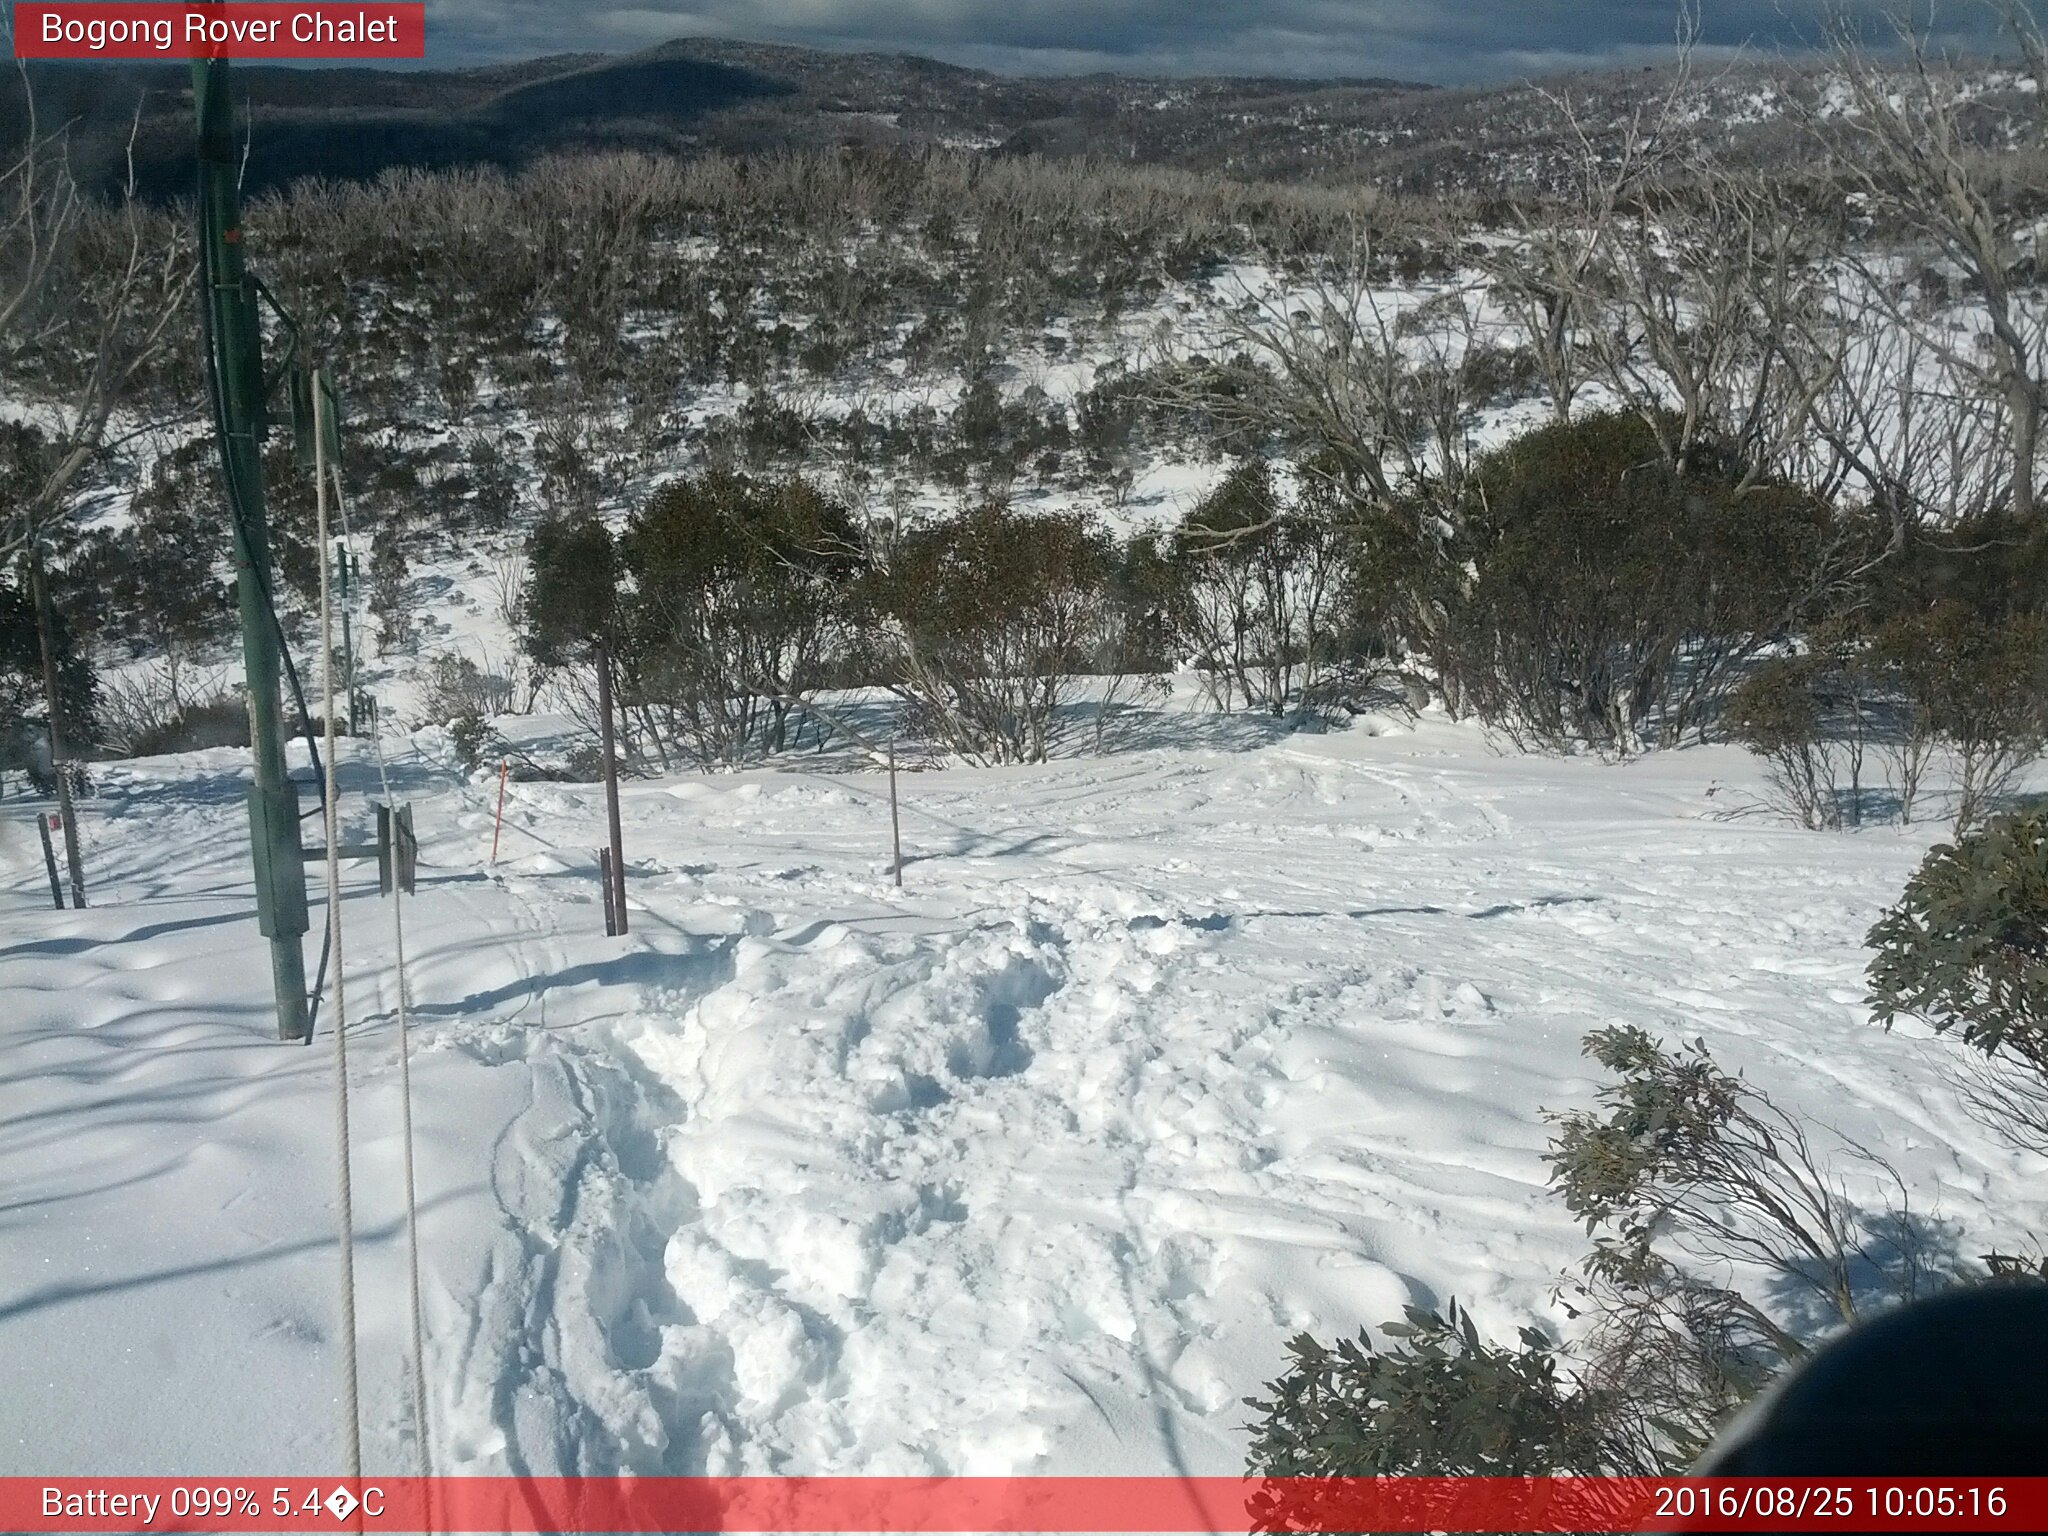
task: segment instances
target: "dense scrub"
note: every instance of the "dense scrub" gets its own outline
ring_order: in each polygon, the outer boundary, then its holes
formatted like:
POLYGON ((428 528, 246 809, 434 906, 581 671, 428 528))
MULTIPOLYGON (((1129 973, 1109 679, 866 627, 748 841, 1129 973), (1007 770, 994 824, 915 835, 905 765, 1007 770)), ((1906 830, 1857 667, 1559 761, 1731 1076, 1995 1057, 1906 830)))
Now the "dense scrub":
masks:
MULTIPOLYGON (((353 443, 345 464, 379 647, 402 653, 433 641, 420 578, 486 551, 509 560, 534 527, 601 529, 628 586, 669 590, 661 618, 634 614, 635 725, 653 758, 733 763, 787 743, 790 702, 828 679, 910 689, 924 723, 958 750, 1036 755, 1061 709, 1001 705, 1000 748, 966 744, 961 678, 988 672, 1001 648, 938 673, 904 658, 946 654, 902 587, 947 518, 1005 505, 1086 581, 1095 615, 1027 662, 1039 675, 1196 667, 1215 706, 1305 720, 1362 703, 1387 676, 1530 747, 1628 754, 1734 729, 1769 758, 1796 815, 1818 826, 1913 810, 1920 765, 1962 775, 1965 821, 1990 807, 2036 750, 2021 622, 1989 611, 2024 575, 1998 549, 2044 547, 2030 530, 2043 387, 2028 347, 2027 213, 2043 136, 2020 102, 2000 132, 1980 103, 1924 81, 1902 94, 1846 45, 1836 65, 1865 109, 1854 124, 1819 114, 1807 79, 1770 85, 1771 130, 1813 150, 1811 174, 1765 174, 1713 134, 1660 150, 1659 128, 1705 121, 1729 87, 1687 73, 1503 96, 1522 133, 1578 144, 1583 163, 1485 207, 1356 183, 1247 181, 1188 167, 865 143, 741 153, 567 152, 520 165, 393 171, 368 182, 303 181, 252 199, 245 227, 265 275, 345 378, 353 443), (815 633, 737 639, 737 627, 783 622, 754 601, 761 574, 649 551, 703 538, 727 549, 724 510, 656 536, 681 495, 744 506, 760 484, 832 507, 850 554, 815 585, 815 633), (1959 144, 1960 204, 1893 152, 1913 123, 1959 144), (1169 461, 1207 461, 1210 494, 1134 509, 1139 480, 1169 461), (1860 765, 1892 754, 1903 780, 1871 797, 1860 765), (1990 641, 1961 635, 1956 603, 2003 627, 1990 641), (1861 210, 1886 210, 1909 235, 1883 238, 1861 210), (1988 657, 2011 687, 1966 689, 1988 657)), ((51 562, 79 633, 105 657, 160 659, 171 709, 228 631, 211 469, 190 433, 191 357, 178 347, 147 355, 127 389, 131 411, 157 420, 73 492, 80 509, 129 493, 110 524, 61 520, 51 562)), ((136 206, 89 209, 55 259, 86 320, 121 296, 83 280, 135 241, 179 246, 170 214, 136 206)), ((286 624, 299 624, 319 576, 308 488, 273 440, 271 502, 286 624)), ((58 395, 91 375, 93 327, 40 325, 9 338, 0 373, 58 395)), ((1400 110, 1450 122, 1467 107, 1449 96, 1400 110)), ((929 602, 959 642, 962 608, 929 602)))
POLYGON ((1704 446, 1678 467, 1666 462, 1652 428, 1631 414, 1589 415, 1533 432, 1480 460, 1453 506, 1451 529, 1424 548, 1381 546, 1367 557, 1384 621, 1431 657, 1443 685, 1462 706, 1528 744, 1555 749, 1581 743, 1619 753, 1682 740, 1703 726, 1750 659, 1797 624, 1825 576, 1829 513, 1811 497, 1787 485, 1743 483, 1742 468, 1704 446))

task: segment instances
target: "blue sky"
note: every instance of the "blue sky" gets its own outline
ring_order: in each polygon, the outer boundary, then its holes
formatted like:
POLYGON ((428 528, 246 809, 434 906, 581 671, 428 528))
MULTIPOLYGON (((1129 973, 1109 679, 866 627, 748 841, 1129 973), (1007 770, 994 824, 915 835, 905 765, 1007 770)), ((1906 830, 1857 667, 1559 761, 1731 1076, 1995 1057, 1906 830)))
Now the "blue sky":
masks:
MULTIPOLYGON (((1063 73, 1381 75, 1443 83, 1476 82, 1668 58, 1678 10, 1673 0, 635 0, 627 5, 556 0, 428 0, 430 62, 452 65, 556 52, 626 51, 681 36, 710 36, 853 50, 912 52, 1010 73, 1063 73)), ((1774 53, 1813 38, 1820 0, 1700 0, 1704 50, 1715 56, 1742 48, 1774 53)), ((1946 0, 1936 17, 1948 31, 1986 35, 1979 0, 1946 0)), ((1878 0, 1851 0, 1854 8, 1874 16, 1887 8, 1878 0)))

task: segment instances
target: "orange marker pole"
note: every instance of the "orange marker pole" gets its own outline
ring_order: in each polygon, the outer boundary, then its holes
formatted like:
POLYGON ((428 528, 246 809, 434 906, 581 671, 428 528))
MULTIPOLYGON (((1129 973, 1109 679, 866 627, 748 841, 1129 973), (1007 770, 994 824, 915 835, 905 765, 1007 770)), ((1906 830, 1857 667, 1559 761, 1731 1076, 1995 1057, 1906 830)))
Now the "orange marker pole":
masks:
POLYGON ((501 835, 506 783, 509 766, 509 759, 501 759, 500 785, 491 859, 491 863, 495 865, 498 855, 499 841, 501 835))

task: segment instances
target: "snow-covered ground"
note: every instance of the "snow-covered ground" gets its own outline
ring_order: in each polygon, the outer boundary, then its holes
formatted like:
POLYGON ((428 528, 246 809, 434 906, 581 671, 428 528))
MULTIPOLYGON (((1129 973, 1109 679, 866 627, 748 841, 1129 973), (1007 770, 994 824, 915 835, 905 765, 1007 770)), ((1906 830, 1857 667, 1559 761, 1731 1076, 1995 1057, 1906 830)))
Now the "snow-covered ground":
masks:
MULTIPOLYGON (((419 895, 408 904, 430 1390, 441 1471, 1238 1472, 1251 1394, 1280 1370, 1289 1334, 1346 1332, 1455 1295, 1493 1333, 1561 1318, 1548 1296, 1585 1237, 1545 1187, 1546 1110, 1589 1102, 1581 1036, 1614 1021, 1704 1041, 1785 1104, 1885 1153, 1965 1255, 2048 1228, 2044 1170, 1989 1140, 1958 1107, 1951 1042, 1873 1028, 1861 999, 1862 935, 1936 831, 1811 835, 1757 813, 1750 761, 1723 748, 1665 754, 1628 766, 1495 755, 1477 733, 1435 721, 1304 736, 1169 710, 1143 750, 1030 767, 906 775, 904 890, 888 882, 886 781, 871 771, 770 771, 633 783, 624 796, 633 935, 604 938, 591 852, 604 834, 594 786, 513 785, 500 863, 489 867, 492 784, 461 782, 423 733, 392 765, 424 839, 419 895)), ((339 1468, 331 1038, 303 1050, 274 1043, 266 954, 252 921, 238 752, 105 766, 86 815, 93 908, 53 913, 26 802, 0 801, 0 1381, 0 1472, 330 1472, 339 1468)), ((366 1446, 372 1471, 409 1470, 391 911, 357 864, 346 897, 366 1446)), ((375 775, 360 755, 343 764, 351 819, 364 820, 375 775)))

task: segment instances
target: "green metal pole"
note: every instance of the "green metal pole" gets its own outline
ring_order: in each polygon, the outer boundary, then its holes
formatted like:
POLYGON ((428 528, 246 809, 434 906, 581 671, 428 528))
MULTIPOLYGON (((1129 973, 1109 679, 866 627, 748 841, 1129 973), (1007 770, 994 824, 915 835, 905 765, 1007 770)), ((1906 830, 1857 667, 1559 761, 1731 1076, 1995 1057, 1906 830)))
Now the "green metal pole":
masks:
POLYGON ((287 778, 280 704, 280 645, 271 599, 274 583, 259 445, 265 428, 264 382, 256 291, 246 272, 241 240, 237 153, 226 60, 194 60, 193 74, 198 123, 199 205, 208 376, 213 395, 231 517, 255 774, 249 800, 259 928, 270 941, 280 1040, 305 1041, 312 1036, 301 939, 309 925, 296 787, 287 778))

